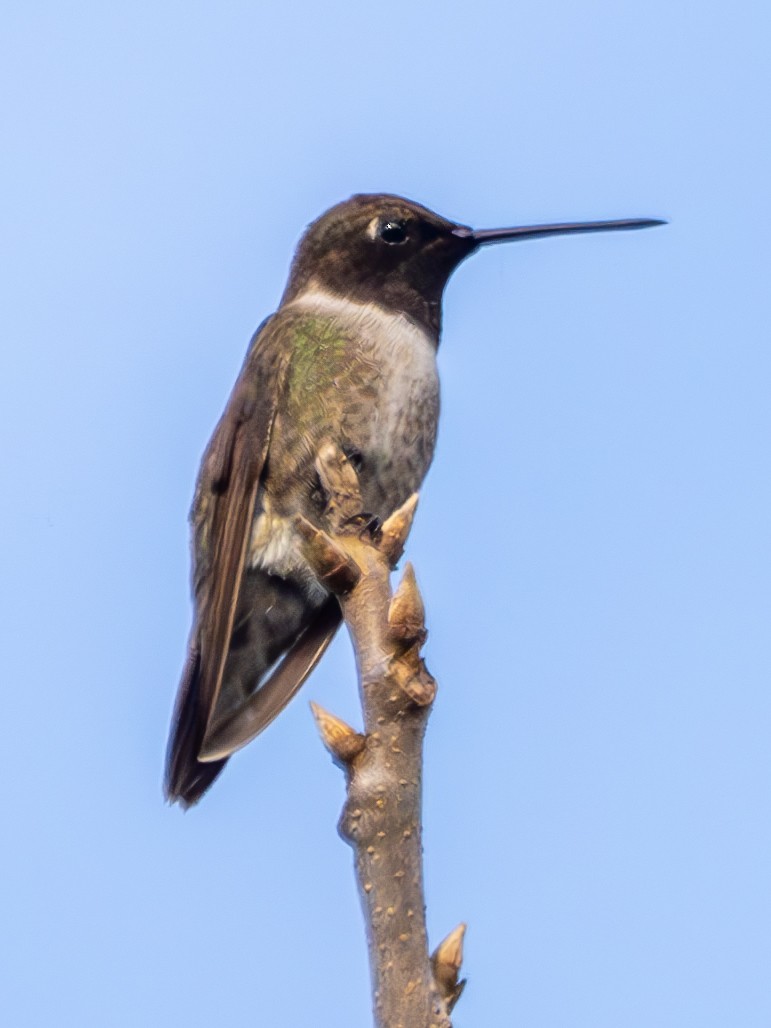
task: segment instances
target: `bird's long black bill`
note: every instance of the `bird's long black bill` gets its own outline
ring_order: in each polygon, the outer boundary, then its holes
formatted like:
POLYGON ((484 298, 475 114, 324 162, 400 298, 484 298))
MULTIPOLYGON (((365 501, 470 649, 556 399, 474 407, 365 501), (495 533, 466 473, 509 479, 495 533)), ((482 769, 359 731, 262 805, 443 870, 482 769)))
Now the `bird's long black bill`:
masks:
POLYGON ((543 238, 549 236, 598 232, 641 229, 664 225, 666 221, 658 219, 624 219, 616 220, 574 223, 561 223, 497 229, 475 230, 471 232, 471 238, 479 245, 525 239, 543 238))

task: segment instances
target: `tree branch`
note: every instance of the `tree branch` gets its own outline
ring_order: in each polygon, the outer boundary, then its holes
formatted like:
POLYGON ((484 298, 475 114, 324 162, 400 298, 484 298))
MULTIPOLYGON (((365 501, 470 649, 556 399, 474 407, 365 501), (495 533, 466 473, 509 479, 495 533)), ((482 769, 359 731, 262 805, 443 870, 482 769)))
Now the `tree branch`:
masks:
POLYGON ((352 847, 367 931, 376 1028, 451 1028, 450 1013, 464 986, 459 980, 464 924, 455 929, 429 958, 426 932, 421 839, 422 741, 437 686, 419 653, 426 636, 423 605, 412 568, 408 563, 396 594, 391 594, 390 571, 402 553, 416 507, 417 495, 411 498, 378 529, 372 530, 371 519, 362 513, 357 474, 340 450, 330 444, 321 449, 316 464, 322 486, 328 495, 326 533, 297 517, 304 555, 324 586, 337 593, 355 650, 363 711, 364 735, 314 704, 312 708, 323 742, 346 775, 347 797, 339 825, 340 834, 352 847))

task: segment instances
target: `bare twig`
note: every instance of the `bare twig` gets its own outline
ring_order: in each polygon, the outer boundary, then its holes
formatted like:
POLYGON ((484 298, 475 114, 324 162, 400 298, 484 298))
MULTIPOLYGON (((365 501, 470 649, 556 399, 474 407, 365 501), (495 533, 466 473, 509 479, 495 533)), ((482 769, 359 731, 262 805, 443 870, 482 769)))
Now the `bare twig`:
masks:
POLYGON ((361 500, 355 471, 339 450, 331 445, 323 448, 316 462, 319 476, 328 497, 328 533, 298 519, 305 555, 320 580, 338 596, 356 653, 363 713, 364 735, 313 704, 313 711, 323 741, 346 775, 347 797, 339 825, 340 833, 353 849, 368 938, 375 1019, 378 1028, 451 1028, 450 1013, 464 986, 458 981, 464 925, 454 930, 429 958, 422 870, 421 818, 422 742, 436 686, 421 657, 420 648, 425 639, 424 610, 412 567, 408 564, 396 593, 391 595, 390 571, 402 552, 417 504, 417 496, 412 497, 374 533, 362 529, 361 500))

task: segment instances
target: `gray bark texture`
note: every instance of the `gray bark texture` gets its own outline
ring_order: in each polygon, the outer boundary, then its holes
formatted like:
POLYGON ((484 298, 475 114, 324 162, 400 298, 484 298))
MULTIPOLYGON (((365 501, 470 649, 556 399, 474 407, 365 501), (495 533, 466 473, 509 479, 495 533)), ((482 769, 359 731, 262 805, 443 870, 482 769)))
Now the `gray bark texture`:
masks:
POLYGON ((299 517, 297 526, 304 540, 304 553, 322 583, 337 594, 356 654, 364 729, 362 734, 314 704, 312 708, 322 739, 346 777, 347 795, 339 826, 341 836, 352 848, 368 938, 375 1028, 451 1028, 451 1011, 465 984, 459 981, 464 925, 460 925, 429 956, 425 916, 421 839, 422 743, 436 687, 419 653, 426 636, 423 605, 412 568, 409 564, 395 593, 391 591, 390 572, 401 555, 418 499, 414 496, 381 526, 373 529, 362 515, 357 476, 351 464, 335 446, 322 448, 316 466, 328 497, 327 531, 321 531, 299 517))

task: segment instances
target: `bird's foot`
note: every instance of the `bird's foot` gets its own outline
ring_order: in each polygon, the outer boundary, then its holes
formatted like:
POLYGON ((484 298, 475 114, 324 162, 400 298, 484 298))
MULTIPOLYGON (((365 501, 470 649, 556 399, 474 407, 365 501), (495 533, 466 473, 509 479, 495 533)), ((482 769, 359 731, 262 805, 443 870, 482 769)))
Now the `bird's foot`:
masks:
POLYGON ((363 538, 367 536, 375 543, 379 542, 382 532, 382 521, 377 515, 366 512, 362 512, 349 518, 344 522, 344 526, 351 529, 358 529, 359 538, 363 538))

